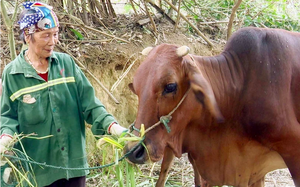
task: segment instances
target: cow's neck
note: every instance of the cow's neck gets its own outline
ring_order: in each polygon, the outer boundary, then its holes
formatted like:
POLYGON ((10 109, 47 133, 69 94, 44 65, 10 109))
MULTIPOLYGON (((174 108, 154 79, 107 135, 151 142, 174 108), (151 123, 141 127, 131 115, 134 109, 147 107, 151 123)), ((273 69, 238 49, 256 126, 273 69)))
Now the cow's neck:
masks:
POLYGON ((242 65, 239 59, 236 55, 228 53, 223 53, 217 56, 209 57, 194 56, 194 57, 198 63, 200 69, 203 75, 210 84, 212 88, 216 98, 217 102, 224 117, 231 117, 237 112, 229 109, 239 108, 235 105, 238 105, 239 98, 241 95, 241 90, 243 89, 244 77, 244 73, 242 65))
POLYGON ((225 119, 225 123, 218 124, 208 112, 203 113, 188 125, 184 135, 183 146, 186 149, 182 152, 188 152, 199 166, 201 175, 208 180, 210 184, 217 185, 227 184, 230 185, 248 185, 248 182, 254 182, 263 177, 268 172, 274 169, 285 167, 282 158, 275 152, 246 136, 242 127, 239 122, 237 113, 240 113, 240 99, 243 93, 244 77, 244 68, 238 57, 233 54, 226 52, 220 55, 212 57, 207 57, 193 56, 198 65, 203 75, 210 84, 213 90, 219 107, 225 119), (251 176, 251 179, 243 178, 243 176, 251 176), (248 172, 250 175, 243 175, 248 172), (193 144, 190 142, 196 142, 193 144))

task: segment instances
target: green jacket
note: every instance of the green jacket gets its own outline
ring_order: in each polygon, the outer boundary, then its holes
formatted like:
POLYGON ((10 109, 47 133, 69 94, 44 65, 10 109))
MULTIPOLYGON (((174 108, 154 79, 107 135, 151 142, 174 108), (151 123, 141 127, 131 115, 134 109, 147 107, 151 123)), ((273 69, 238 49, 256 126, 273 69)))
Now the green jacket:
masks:
MULTIPOLYGON (((49 65, 48 82, 41 78, 29 64, 24 60, 24 50, 19 56, 5 67, 2 77, 3 85, 3 91, 1 99, 1 134, 5 133, 12 135, 21 133, 25 134, 36 133, 38 137, 53 135, 51 138, 37 139, 23 138, 22 143, 28 156, 35 161, 57 166, 73 168, 79 168, 88 167, 85 146, 85 121, 92 125, 92 132, 96 135, 100 135, 105 134, 109 125, 113 122, 116 121, 112 115, 108 113, 103 105, 95 96, 95 92, 92 86, 81 70, 75 63, 73 59, 67 54, 55 52, 49 58, 49 65)), ((38 186, 43 186, 48 185, 59 179, 85 176, 90 171, 77 171, 71 170, 53 169, 36 165, 32 165, 38 186)))

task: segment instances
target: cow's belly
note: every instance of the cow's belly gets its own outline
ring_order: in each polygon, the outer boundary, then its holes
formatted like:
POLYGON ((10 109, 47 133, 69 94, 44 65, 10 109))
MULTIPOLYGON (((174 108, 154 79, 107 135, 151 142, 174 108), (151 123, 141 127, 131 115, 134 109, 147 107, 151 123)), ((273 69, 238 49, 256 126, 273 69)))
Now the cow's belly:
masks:
MULTIPOLYGON (((267 148, 255 141, 251 141, 243 142, 242 138, 240 141, 237 145, 234 141, 231 144, 229 140, 223 143, 225 145, 215 146, 220 148, 219 149, 206 151, 201 157, 197 156, 195 158, 197 166, 201 175, 211 185, 218 185, 247 186, 253 184, 264 177, 267 173, 276 169, 287 168, 282 158, 278 153, 267 148)), ((193 157, 195 156, 193 153, 193 157)))

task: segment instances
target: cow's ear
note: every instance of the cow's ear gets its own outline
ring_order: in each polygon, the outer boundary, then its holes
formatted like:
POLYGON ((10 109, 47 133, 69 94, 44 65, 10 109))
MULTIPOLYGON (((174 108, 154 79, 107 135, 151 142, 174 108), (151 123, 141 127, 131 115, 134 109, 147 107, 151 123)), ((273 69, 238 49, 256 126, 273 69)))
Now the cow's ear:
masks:
POLYGON ((133 83, 129 83, 128 86, 131 91, 135 94, 136 94, 136 93, 133 87, 133 83))
POLYGON ((188 73, 189 81, 190 79, 190 84, 191 88, 194 93, 197 100, 199 102, 203 105, 204 108, 208 109, 211 114, 215 117, 218 122, 222 122, 225 120, 224 119, 217 104, 214 94, 210 85, 207 81, 203 76, 198 68, 193 65, 189 64, 189 68, 192 68, 192 70, 190 69, 188 73))

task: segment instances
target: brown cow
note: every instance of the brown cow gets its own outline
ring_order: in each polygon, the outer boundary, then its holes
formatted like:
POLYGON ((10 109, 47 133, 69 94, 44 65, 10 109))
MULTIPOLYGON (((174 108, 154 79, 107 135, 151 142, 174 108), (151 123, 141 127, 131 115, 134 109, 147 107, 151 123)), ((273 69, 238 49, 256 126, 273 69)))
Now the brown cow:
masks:
MULTIPOLYGON (((299 33, 275 29, 243 28, 232 35, 224 50, 220 55, 209 57, 187 55, 186 47, 178 47, 174 45, 164 44, 154 47, 136 71, 131 88, 138 97, 139 103, 135 127, 140 128, 140 124, 144 124, 146 129, 151 129, 162 116, 172 113, 172 118, 167 124, 167 120, 146 133, 144 142, 148 151, 141 145, 129 155, 129 160, 135 163, 144 163, 148 160, 157 161, 162 158, 166 147, 171 148, 176 157, 180 157, 184 153, 188 153, 201 176, 211 185, 223 185, 248 186, 260 183, 267 172, 277 169, 288 167, 296 186, 300 187, 300 37, 299 33), (169 127, 171 130, 168 134, 169 127)), ((131 149, 136 143, 127 143, 127 150, 131 149)))

